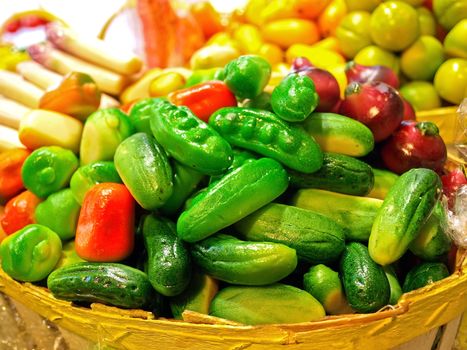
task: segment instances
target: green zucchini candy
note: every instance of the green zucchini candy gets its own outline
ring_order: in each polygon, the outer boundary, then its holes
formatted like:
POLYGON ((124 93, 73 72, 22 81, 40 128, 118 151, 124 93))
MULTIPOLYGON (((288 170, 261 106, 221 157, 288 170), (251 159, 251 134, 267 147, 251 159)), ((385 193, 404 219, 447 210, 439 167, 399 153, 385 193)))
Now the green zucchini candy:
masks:
POLYGON ((109 161, 98 161, 79 167, 73 174, 70 181, 70 188, 76 201, 81 205, 83 203, 85 195, 90 188, 96 184, 104 182, 122 183, 122 182, 113 162, 109 161))
POLYGON ((372 169, 369 165, 362 161, 345 155, 333 153, 324 153, 323 164, 319 170, 310 174, 306 174, 289 169, 288 172, 290 176, 290 184, 295 187, 300 188, 315 188, 352 195, 364 196, 370 192, 374 183, 374 177, 372 169))
POLYGON ((312 113, 303 123, 304 127, 308 134, 314 138, 324 152, 328 152, 344 154, 350 156, 358 157, 365 156, 374 149, 374 138, 370 129, 362 123, 354 119, 337 114, 331 113, 312 113))
POLYGON ((327 314, 336 315, 336 314, 353 313, 353 311, 346 300, 341 281, 337 272, 322 264, 319 264, 311 267, 307 273, 303 277, 304 290, 311 294, 314 297, 322 304, 327 314))
POLYGON ((279 243, 242 241, 233 236, 224 234, 216 234, 192 245, 191 252, 194 262, 199 266, 208 274, 216 279, 234 284, 251 285, 264 285, 276 282, 289 275, 297 267, 297 256, 295 250, 279 243))
POLYGON ((195 242, 203 239, 238 221, 276 198, 286 190, 288 185, 288 177, 286 172, 280 164, 269 157, 247 162, 201 192, 190 201, 190 205, 179 217, 177 223, 177 233, 184 241, 195 242))
POLYGON ((145 217, 142 230, 144 242, 148 257, 147 264, 147 274, 150 282, 156 291, 165 296, 173 296, 182 293, 186 288, 190 281, 191 275, 191 264, 189 251, 185 246, 183 241, 177 236, 173 223, 165 219, 157 217, 153 214, 145 217))
POLYGON ((399 176, 396 174, 388 170, 373 168, 374 180, 374 184, 372 189, 366 196, 371 198, 384 199, 389 191, 389 190, 394 184, 399 176))
POLYGON ((298 256, 306 262, 315 263, 323 263, 337 260, 345 246, 345 229, 333 220, 327 217, 312 211, 282 204, 272 203, 263 207, 235 224, 236 230, 241 234, 244 239, 251 241, 265 241, 281 243, 286 245, 296 250, 298 256))
POLYGON ((147 210, 153 210, 162 206, 172 194, 173 188, 173 178, 171 166, 164 150, 156 141, 152 136, 145 133, 136 133, 123 141, 116 149, 114 160, 117 171, 126 186, 132 195, 141 207, 147 210))
POLYGON ((209 125, 219 132, 231 145, 249 150, 274 159, 288 167, 306 173, 310 173, 318 170, 321 166, 323 162, 323 156, 319 146, 312 137, 311 137, 304 131, 302 126, 288 123, 269 111, 237 107, 226 107, 218 110, 212 114, 209 120, 209 125))
POLYGON ((182 315, 183 311, 188 310, 204 314, 208 314, 210 305, 212 300, 218 291, 218 281, 206 274, 195 271, 188 286, 183 293, 170 299, 170 308, 175 319, 182 319, 182 315))
POLYGON ((445 232, 447 225, 447 220, 446 213, 441 203, 438 201, 432 213, 426 222, 422 227, 417 237, 410 244, 409 248, 412 253, 421 258, 428 261, 438 260, 447 254, 451 248, 451 241, 445 232))
POLYGON ((318 320, 325 316, 325 311, 323 307, 315 298, 305 291, 292 286, 278 283, 266 286, 230 286, 223 289, 216 295, 211 304, 210 311, 210 315, 238 322, 246 325, 273 324, 298 323, 318 320))
POLYGON ((390 190, 385 198, 381 207, 376 216, 369 239, 369 253, 373 260, 381 265, 388 265, 398 260, 407 250, 411 242, 416 238, 429 216, 439 197, 442 187, 439 176, 433 170, 422 168, 416 168, 408 171, 400 176, 390 190))
POLYGON ((390 286, 383 268, 373 261, 370 256, 367 249, 363 244, 356 242, 351 242, 345 248, 340 261, 340 272, 346 296, 350 306, 358 312, 363 313, 369 313, 377 311, 384 306, 388 304, 390 297, 390 286))
POLYGON ((173 179, 173 189, 172 194, 159 209, 164 215, 173 215, 181 209, 186 200, 196 189, 205 176, 199 172, 172 159, 173 179))
POLYGON ((47 279, 47 287, 56 298, 69 301, 82 302, 96 302, 129 309, 142 308, 150 303, 154 297, 154 291, 145 273, 141 271, 126 265, 117 263, 97 263, 85 262, 70 265, 60 268, 52 272, 47 279))
POLYGON ((435 282, 445 278, 449 276, 449 272, 445 264, 438 262, 425 262, 411 269, 408 273, 406 277, 402 288, 405 293, 421 288, 427 285, 435 282))
POLYGON ((387 265, 383 267, 383 268, 389 283, 390 289, 390 295, 389 304, 391 305, 395 305, 397 304, 399 299, 403 293, 402 294, 402 289, 399 282, 396 274, 392 265, 387 265))
POLYGON ((301 208, 310 210, 319 213, 332 219, 342 226, 346 228, 346 241, 368 241, 374 220, 378 211, 381 206, 383 201, 379 199, 349 195, 328 191, 316 189, 301 189, 292 197, 290 204, 301 208))
POLYGON ((135 130, 128 116, 120 110, 116 108, 110 108, 108 109, 101 109, 91 114, 87 119, 84 125, 80 146, 80 161, 81 165, 92 163, 98 161, 112 161, 114 156, 115 150, 122 141, 134 133, 135 130))
POLYGON ((162 145, 169 155, 181 163, 186 165, 204 174, 211 175, 216 175, 225 171, 232 164, 232 149, 228 142, 221 137, 213 128, 194 115, 189 108, 182 106, 176 106, 167 101, 163 101, 155 108, 150 120, 150 126, 153 134, 157 141, 162 145))

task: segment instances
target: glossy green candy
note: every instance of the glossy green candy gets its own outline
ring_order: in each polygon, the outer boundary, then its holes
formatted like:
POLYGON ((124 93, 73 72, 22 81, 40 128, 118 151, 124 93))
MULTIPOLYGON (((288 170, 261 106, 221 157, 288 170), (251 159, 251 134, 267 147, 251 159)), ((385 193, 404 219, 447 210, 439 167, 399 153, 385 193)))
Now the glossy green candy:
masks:
POLYGON ((268 92, 263 91, 261 94, 254 98, 246 100, 243 104, 242 107, 260 109, 270 111, 272 112, 271 99, 271 94, 268 92))
POLYGON ((157 141, 162 145, 169 155, 181 163, 186 165, 203 174, 214 175, 224 172, 232 163, 232 149, 228 142, 221 137, 216 131, 193 114, 189 108, 182 106, 178 107, 168 102, 159 105, 155 112, 151 117, 150 123, 152 132, 157 141))
MULTIPOLYGON (((246 150, 241 149, 237 148, 233 148, 233 160, 232 165, 226 170, 226 174, 234 170, 244 164, 244 163, 258 158, 258 156, 253 153, 246 150)), ((209 184, 210 184, 221 179, 221 178, 226 175, 224 174, 216 176, 211 176, 209 184)))
POLYGON ((421 288, 427 285, 435 282, 445 278, 449 276, 449 271, 444 263, 438 262, 425 262, 414 267, 410 270, 406 276, 402 289, 404 293, 410 292, 410 291, 421 288))
POLYGON ((256 55, 243 55, 229 62, 224 69, 225 76, 224 81, 232 92, 240 99, 249 98, 254 98, 260 94, 268 83, 271 73, 271 65, 263 58, 256 55))
POLYGON ((211 115, 208 123, 216 130, 232 145, 252 151, 274 159, 295 170, 305 173, 311 173, 318 170, 323 165, 323 155, 319 146, 312 137, 307 134, 301 126, 288 123, 270 112, 261 110, 237 107, 229 107, 220 109, 211 115))
POLYGON ((71 190, 72 189, 67 188, 51 194, 46 200, 42 202, 36 207, 35 216, 37 223, 45 226, 57 233, 62 240, 66 240, 75 236, 76 227, 80 210, 80 204, 75 199, 71 190))
POLYGON ((290 74, 283 79, 273 90, 271 98, 271 105, 273 110, 276 115, 285 120, 291 122, 300 122, 306 119, 309 115, 317 106, 319 101, 319 97, 312 79, 306 75, 290 74))
POLYGON ((390 295, 389 304, 392 305, 396 305, 403 292, 394 269, 392 265, 387 265, 383 267, 384 271, 388 280, 390 288, 390 295))
POLYGON ((26 226, 22 229, 6 237, 2 242, 0 246, 0 256, 3 270, 10 276, 16 280, 32 282, 39 281, 47 277, 54 268, 61 256, 62 243, 59 236, 47 227, 37 224, 32 224, 26 226))
POLYGON ((114 159, 116 168, 124 183, 132 195, 141 207, 147 210, 153 210, 160 207, 169 199, 172 194, 173 188, 173 176, 171 167, 165 151, 156 141, 153 136, 145 133, 137 133, 124 140, 117 148, 114 159))
POLYGON ((90 188, 96 184, 104 182, 122 183, 114 164, 112 161, 97 161, 80 167, 77 169, 71 178, 70 183, 70 187, 75 199, 80 205, 82 204, 86 193, 90 188))
POLYGON ((25 161, 22 168, 22 179, 25 187, 37 196, 43 198, 67 186, 73 173, 78 167, 78 159, 72 151, 58 146, 46 146, 38 149, 31 153, 25 161))
POLYGON ((234 223, 275 199, 287 189, 288 183, 288 177, 286 172, 278 162, 269 158, 262 158, 244 164, 227 175, 217 182, 209 186, 206 190, 201 192, 192 199, 190 205, 179 217, 177 223, 177 233, 184 241, 195 242, 203 239, 234 223))
POLYGON ((186 82, 185 87, 189 87, 206 81, 215 80, 223 80, 224 76, 224 70, 221 68, 210 68, 208 69, 202 69, 194 70, 191 76, 189 77, 188 78, 186 82))
POLYGON ((134 105, 132 107, 129 114, 129 117, 137 132, 145 132, 151 135, 152 133, 150 127, 150 117, 154 112, 154 110, 161 101, 165 100, 161 98, 146 98, 139 101, 134 105))
POLYGON ((255 242, 243 241, 233 236, 225 234, 217 234, 193 245, 191 251, 194 262, 211 276, 219 280, 234 284, 249 285, 267 285, 278 281, 289 275, 297 267, 297 256, 295 250, 279 243, 267 242, 255 242))
POLYGON ((182 164, 174 160, 172 161, 173 177, 173 189, 172 194, 159 209, 164 215, 172 215, 178 212, 186 200, 195 190, 205 176, 189 167, 182 164))
POLYGON ((98 161, 105 160, 112 161, 114 156, 115 150, 122 141, 134 133, 134 128, 128 116, 120 110, 115 108, 109 109, 102 109, 95 112, 88 117, 84 126, 82 136, 80 147, 80 161, 82 165, 98 161))

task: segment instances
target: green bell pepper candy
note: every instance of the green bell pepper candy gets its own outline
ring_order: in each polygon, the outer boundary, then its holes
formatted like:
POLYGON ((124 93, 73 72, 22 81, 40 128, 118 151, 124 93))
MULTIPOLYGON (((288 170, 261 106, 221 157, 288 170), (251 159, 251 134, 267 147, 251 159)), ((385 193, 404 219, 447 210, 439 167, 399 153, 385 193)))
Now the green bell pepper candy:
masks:
POLYGON ((154 107, 164 100, 163 98, 145 98, 136 103, 131 109, 130 112, 129 117, 137 132, 144 132, 150 135, 152 135, 150 127, 150 116, 152 115, 154 107))
POLYGON ((178 212, 182 207, 186 200, 195 190, 204 177, 204 175, 191 168, 173 160, 172 167, 174 175, 173 178, 173 190, 172 194, 169 198, 159 210, 165 215, 172 215, 178 212))
POLYGON ((89 116, 84 125, 80 147, 80 160, 82 165, 88 164, 96 161, 105 160, 113 160, 114 154, 117 147, 122 141, 134 133, 134 128, 128 116, 120 110, 115 108, 102 109, 95 112, 89 116))
POLYGON ((309 77, 305 75, 291 74, 283 79, 273 90, 271 98, 271 105, 274 113, 284 120, 291 122, 300 122, 306 119, 309 115, 318 105, 319 99, 313 80, 309 77))
POLYGON ((39 281, 47 277, 54 268, 61 257, 62 243, 60 237, 54 232, 45 226, 37 224, 32 224, 25 227, 4 239, 0 245, 0 256, 3 270, 10 276, 15 279, 21 281, 32 282, 39 281))
POLYGON ((223 68, 211 68, 207 69, 201 69, 193 71, 192 75, 187 79, 185 86, 185 88, 188 87, 207 81, 214 80, 223 80, 224 76, 224 72, 223 68))
POLYGON ((79 162, 74 153, 70 150, 57 146, 46 146, 38 149, 31 153, 24 162, 21 173, 23 182, 26 189, 27 189, 39 197, 44 198, 53 193, 67 186, 74 171, 78 168, 79 162))
POLYGON ((47 199, 39 204, 36 208, 35 212, 35 216, 37 223, 47 227, 57 233, 62 240, 67 240, 75 236, 76 227, 80 210, 80 204, 75 199, 70 188, 67 188, 54 193, 47 197, 47 199))
POLYGON ((122 183, 122 181, 117 171, 113 162, 109 161, 99 161, 79 167, 72 176, 70 182, 70 188, 76 201, 82 206, 86 192, 93 186, 99 183, 105 182, 122 183))
POLYGON ((249 98, 254 98, 260 94, 269 81, 271 73, 271 65, 263 58, 256 55, 243 55, 229 62, 224 69, 225 76, 224 81, 232 92, 240 99, 249 98))

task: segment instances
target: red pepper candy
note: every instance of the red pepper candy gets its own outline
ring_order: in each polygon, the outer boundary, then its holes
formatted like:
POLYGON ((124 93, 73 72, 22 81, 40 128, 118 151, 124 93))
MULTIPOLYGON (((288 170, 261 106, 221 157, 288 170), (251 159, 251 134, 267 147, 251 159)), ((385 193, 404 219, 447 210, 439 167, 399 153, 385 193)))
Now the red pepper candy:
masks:
POLYGON ((5 206, 5 210, 3 216, 0 221, 2 227, 7 236, 19 230, 28 225, 36 222, 34 216, 36 207, 41 201, 41 199, 29 191, 25 191, 9 200, 5 206))
POLYGON ((129 191, 124 185, 115 183, 101 183, 94 186, 86 193, 79 216, 75 239, 75 248, 78 255, 82 258, 88 261, 99 262, 114 262, 122 260, 130 255, 134 246, 134 216, 135 202, 129 191))
POLYGON ((168 97, 169 101, 178 106, 186 106, 199 118, 204 121, 207 122, 212 113, 223 107, 237 106, 237 101, 234 95, 223 81, 208 81, 183 89, 177 90, 169 94, 168 97))
POLYGON ((30 151, 22 148, 8 150, 0 154, 0 204, 10 199, 24 189, 21 173, 22 166, 25 160, 31 153, 30 151))

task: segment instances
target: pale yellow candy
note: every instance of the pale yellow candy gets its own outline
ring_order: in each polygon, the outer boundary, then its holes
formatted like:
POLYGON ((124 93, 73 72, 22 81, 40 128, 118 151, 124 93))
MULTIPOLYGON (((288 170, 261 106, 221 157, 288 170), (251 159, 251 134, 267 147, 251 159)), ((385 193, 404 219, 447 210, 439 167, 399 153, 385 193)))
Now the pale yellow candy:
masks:
POLYGON ((211 68, 224 67, 227 63, 241 55, 240 52, 234 48, 230 46, 210 45, 212 46, 206 46, 196 51, 192 56, 190 60, 190 66, 192 70, 199 69, 206 69, 211 68))
POLYGON ((284 53, 282 49, 277 45, 269 43, 265 43, 263 44, 262 44, 257 53, 260 56, 264 58, 272 65, 274 65, 282 62, 284 58, 284 53))
POLYGON ((14 129, 0 124, 0 153, 1 153, 9 149, 16 148, 24 148, 24 146, 19 139, 17 131, 14 129))
POLYGON ((177 72, 166 72, 159 75, 159 76, 152 80, 149 87, 149 95, 152 97, 158 97, 167 96, 171 92, 183 88, 186 82, 185 77, 181 74, 177 72))
POLYGON ((35 108, 39 105, 39 101, 42 96, 44 91, 33 84, 25 80, 19 75, 15 73, 8 71, 4 70, 0 70, 0 94, 6 97, 16 101, 26 106, 31 108, 35 108))
POLYGON ((19 129, 19 138, 26 147, 33 150, 41 147, 54 145, 69 149, 78 154, 83 126, 82 122, 74 118, 67 115, 47 110, 35 109, 25 114, 21 121, 19 129))
POLYGON ((256 26, 249 24, 242 24, 235 29, 233 33, 233 37, 237 44, 239 49, 242 54, 250 54, 257 53, 260 49, 263 42, 262 36, 259 30, 256 26))

